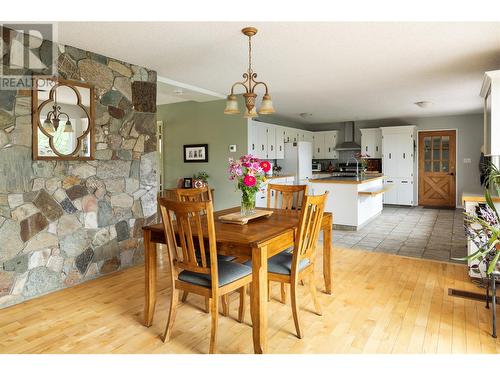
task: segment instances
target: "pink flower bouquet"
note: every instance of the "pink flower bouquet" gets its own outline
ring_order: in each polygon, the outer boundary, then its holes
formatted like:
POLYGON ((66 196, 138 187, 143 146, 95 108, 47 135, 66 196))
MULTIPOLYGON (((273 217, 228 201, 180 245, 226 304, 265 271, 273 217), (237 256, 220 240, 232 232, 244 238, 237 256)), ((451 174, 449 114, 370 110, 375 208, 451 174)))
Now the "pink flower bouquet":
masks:
POLYGON ((261 160, 249 154, 241 157, 237 160, 230 158, 228 171, 229 173, 229 180, 237 182, 237 189, 241 190, 242 194, 242 201, 241 212, 243 216, 251 214, 255 212, 255 197, 257 192, 262 189, 262 186, 266 181, 265 173, 270 170, 271 166, 269 162, 261 160))

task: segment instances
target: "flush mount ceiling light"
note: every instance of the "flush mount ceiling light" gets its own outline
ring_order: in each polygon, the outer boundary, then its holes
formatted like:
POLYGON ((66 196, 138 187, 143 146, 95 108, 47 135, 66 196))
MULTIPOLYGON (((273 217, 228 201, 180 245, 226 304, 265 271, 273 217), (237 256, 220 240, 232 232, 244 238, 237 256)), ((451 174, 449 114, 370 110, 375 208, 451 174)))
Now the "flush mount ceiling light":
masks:
POLYGON ((248 68, 247 72, 243 74, 244 81, 234 83, 231 89, 230 93, 227 97, 226 107, 224 111, 225 114, 239 114, 238 104, 234 89, 237 85, 243 86, 245 90, 244 96, 246 109, 244 117, 251 118, 256 117, 260 114, 271 114, 275 112, 273 106, 271 98, 268 92, 268 88, 265 82, 256 81, 257 73, 254 73, 252 69, 252 45, 251 38, 257 33, 257 29, 253 27, 246 27, 240 31, 248 37, 248 68), (263 97, 262 102, 257 114, 256 108, 255 107, 257 94, 255 92, 255 88, 259 85, 263 85, 265 88, 265 93, 263 97))
POLYGON ((421 108, 427 108, 433 105, 433 103, 429 101, 421 101, 413 103, 421 108))

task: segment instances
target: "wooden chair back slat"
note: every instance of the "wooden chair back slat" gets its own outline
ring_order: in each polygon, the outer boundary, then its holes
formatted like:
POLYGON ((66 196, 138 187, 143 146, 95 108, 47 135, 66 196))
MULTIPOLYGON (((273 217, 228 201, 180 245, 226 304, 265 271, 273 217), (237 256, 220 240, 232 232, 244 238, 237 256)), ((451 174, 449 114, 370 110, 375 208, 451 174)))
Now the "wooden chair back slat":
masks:
POLYGON ((274 191, 274 208, 279 208, 287 210, 293 210, 297 211, 301 208, 304 198, 307 193, 307 185, 290 185, 272 184, 268 184, 267 201, 267 207, 271 209, 271 198, 274 191))
POLYGON ((212 283, 217 282, 217 260, 215 231, 212 201, 174 201, 163 198, 159 198, 165 233, 166 233, 168 253, 172 258, 172 264, 176 269, 171 271, 178 273, 180 269, 200 273, 207 274, 211 274, 212 283), (209 244, 210 264, 208 264, 207 259, 204 237, 204 232, 208 232, 209 244))
POLYGON ((207 186, 200 188, 196 188, 186 189, 180 188, 176 189, 175 193, 179 201, 186 201, 193 202, 204 201, 208 201, 208 200, 212 201, 211 189, 207 186))
POLYGON ((293 252, 292 268, 292 272, 298 272, 298 265, 301 260, 306 258, 313 262, 315 257, 315 252, 324 212, 328 192, 326 192, 322 195, 314 196, 305 196, 302 206, 297 234, 295 240, 295 244, 293 252))

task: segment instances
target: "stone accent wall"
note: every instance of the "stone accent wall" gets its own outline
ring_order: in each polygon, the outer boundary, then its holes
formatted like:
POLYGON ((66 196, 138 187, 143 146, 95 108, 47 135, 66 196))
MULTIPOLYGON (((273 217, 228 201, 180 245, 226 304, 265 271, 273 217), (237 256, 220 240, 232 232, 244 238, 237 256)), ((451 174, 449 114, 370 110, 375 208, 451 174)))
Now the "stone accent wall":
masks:
MULTIPOLYGON (((0 308, 143 262, 142 226, 156 219, 156 72, 87 51, 68 46, 58 45, 59 53, 57 57, 58 74, 63 78, 88 82, 95 85, 99 97, 96 104, 96 160, 87 162, 49 161, 32 161, 31 92, 27 90, 0 91, 0 308)), ((44 41, 37 52, 44 61, 44 52, 53 46, 51 41, 44 41)), ((10 46, 5 42, 4 54, 10 46)))

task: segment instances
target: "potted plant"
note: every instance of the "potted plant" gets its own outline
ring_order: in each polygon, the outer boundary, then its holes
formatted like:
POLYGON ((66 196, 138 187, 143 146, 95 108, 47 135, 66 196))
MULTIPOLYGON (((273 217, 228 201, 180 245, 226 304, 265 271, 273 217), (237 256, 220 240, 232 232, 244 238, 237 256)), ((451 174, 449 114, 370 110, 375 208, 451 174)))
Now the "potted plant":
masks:
POLYGON ((208 184, 208 180, 209 176, 206 171, 202 171, 195 174, 193 176, 193 183, 194 187, 198 188, 206 186, 208 184))
MULTIPOLYGON (((481 273, 479 265, 481 263, 486 264, 486 272, 488 276, 494 271, 500 258, 500 217, 492 199, 489 189, 485 189, 485 199, 486 205, 478 208, 477 212, 471 213, 465 212, 464 227, 466 235, 477 247, 477 251, 459 260, 478 260, 478 264, 471 266, 472 271, 479 274, 481 273)), ((492 164, 489 165, 488 183, 496 192, 500 196, 500 171, 492 164)))
POLYGON ((266 180, 265 174, 269 171, 271 167, 270 163, 266 161, 262 161, 250 154, 239 157, 239 160, 229 159, 229 180, 236 181, 236 188, 241 191, 241 216, 247 216, 255 213, 255 205, 256 193, 263 188, 262 187, 266 180))

